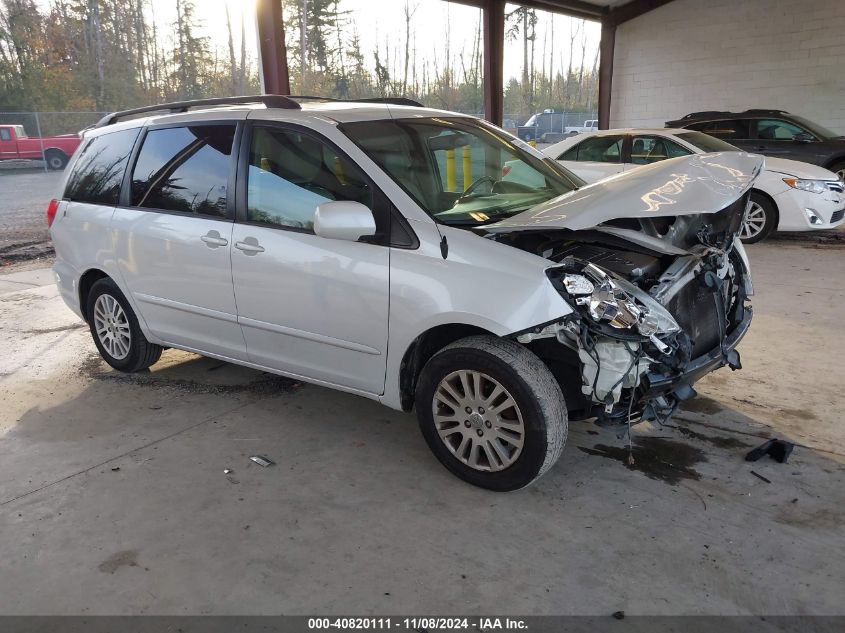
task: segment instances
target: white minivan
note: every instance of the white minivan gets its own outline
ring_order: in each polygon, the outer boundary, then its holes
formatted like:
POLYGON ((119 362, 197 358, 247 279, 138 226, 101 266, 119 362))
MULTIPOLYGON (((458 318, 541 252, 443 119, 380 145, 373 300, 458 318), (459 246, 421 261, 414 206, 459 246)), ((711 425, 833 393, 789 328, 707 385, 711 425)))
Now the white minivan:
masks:
POLYGON ((89 324, 95 346, 113 368, 134 373, 155 363, 165 347, 178 348, 364 396, 401 410, 416 410, 422 432, 435 455, 451 472, 473 484, 496 490, 513 490, 529 484, 552 466, 564 446, 568 420, 587 420, 622 429, 641 420, 666 420, 700 377, 721 366, 740 367, 736 346, 749 328, 751 284, 747 259, 737 236, 762 159, 742 153, 697 155, 658 163, 603 184, 589 185, 518 139, 475 117, 424 108, 405 99, 347 102, 263 95, 167 104, 109 115, 87 132, 70 165, 60 199, 52 201, 47 214, 56 251, 55 278, 64 301, 89 324), (501 172, 516 163, 524 177, 505 179, 501 172))

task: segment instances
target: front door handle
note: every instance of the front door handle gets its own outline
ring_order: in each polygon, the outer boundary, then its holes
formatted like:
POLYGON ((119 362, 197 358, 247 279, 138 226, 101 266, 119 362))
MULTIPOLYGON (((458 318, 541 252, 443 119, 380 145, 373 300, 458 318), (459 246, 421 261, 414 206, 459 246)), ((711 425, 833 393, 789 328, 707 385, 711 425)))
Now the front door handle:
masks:
POLYGON ((201 240, 207 244, 209 248, 213 249, 222 246, 228 245, 228 240, 222 237, 219 232, 215 230, 211 230, 205 235, 201 237, 201 240))
POLYGON ((265 251, 264 247, 260 246, 256 238, 252 237, 248 237, 241 241, 235 242, 235 247, 248 255, 252 256, 265 251))

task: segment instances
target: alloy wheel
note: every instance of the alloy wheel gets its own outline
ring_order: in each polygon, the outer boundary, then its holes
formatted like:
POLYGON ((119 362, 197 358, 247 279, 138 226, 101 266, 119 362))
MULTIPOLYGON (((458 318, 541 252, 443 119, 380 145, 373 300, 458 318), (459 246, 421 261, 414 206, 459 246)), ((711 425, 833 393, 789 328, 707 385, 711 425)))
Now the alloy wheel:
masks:
POLYGON ((475 470, 493 472, 506 469, 518 459, 524 445, 525 428, 521 411, 514 398, 503 385, 488 375, 474 370, 459 370, 449 374, 441 380, 435 391, 432 404, 435 427, 440 438, 453 455, 463 463, 475 470))
POLYGON ((766 223, 766 213, 762 206, 753 200, 749 202, 745 219, 741 231, 741 239, 745 240, 754 238, 762 232, 766 223))
POLYGON ((112 296, 105 293, 97 297, 94 307, 94 323, 96 333, 101 344, 110 356, 117 360, 122 360, 129 354, 131 347, 131 332, 127 317, 119 302, 112 296))

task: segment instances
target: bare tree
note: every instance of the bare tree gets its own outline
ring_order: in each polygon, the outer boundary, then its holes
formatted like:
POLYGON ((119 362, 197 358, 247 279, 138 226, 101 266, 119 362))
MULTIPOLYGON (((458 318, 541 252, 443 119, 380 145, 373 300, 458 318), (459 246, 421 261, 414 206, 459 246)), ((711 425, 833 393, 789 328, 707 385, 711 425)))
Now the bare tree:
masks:
POLYGON ((235 54, 232 27, 228 5, 226 5, 225 10, 226 24, 228 36, 228 44, 230 72, 231 86, 232 95, 237 94, 238 84, 238 72, 235 54))
POLYGON ((585 60, 586 42, 586 25, 584 20, 581 20, 581 57, 579 66, 578 89, 576 104, 581 105, 581 101, 585 60))
POLYGON ((413 10, 411 10, 408 0, 406 0, 404 8, 405 30, 404 55, 404 68, 402 88, 402 95, 406 97, 407 93, 408 81, 410 48, 410 23, 419 6, 418 3, 414 5, 413 10))
POLYGON ((96 71, 97 73, 97 89, 96 106, 98 110, 104 110, 104 90, 105 88, 104 75, 103 42, 99 3, 97 0, 89 0, 89 27, 94 46, 96 71))
POLYGON ((246 67, 247 63, 246 54, 246 40, 244 19, 244 15, 242 11, 241 18, 241 40, 240 63, 240 67, 238 87, 238 94, 242 94, 246 92, 246 67))
POLYGON ((574 43, 578 35, 581 24, 574 20, 570 20, 570 37, 569 58, 567 74, 565 79, 564 100, 568 99, 570 92, 570 83, 573 76, 574 43), (573 32, 573 24, 576 28, 573 32))
POLYGON ((555 16, 551 16, 551 32, 549 56, 549 102, 553 102, 553 89, 555 80, 554 65, 554 44, 555 40, 554 33, 555 16))
POLYGON ((307 94, 308 92, 306 79, 308 68, 306 38, 308 25, 307 22, 308 0, 301 0, 302 6, 300 12, 300 23, 299 27, 300 35, 300 88, 301 94, 307 94))

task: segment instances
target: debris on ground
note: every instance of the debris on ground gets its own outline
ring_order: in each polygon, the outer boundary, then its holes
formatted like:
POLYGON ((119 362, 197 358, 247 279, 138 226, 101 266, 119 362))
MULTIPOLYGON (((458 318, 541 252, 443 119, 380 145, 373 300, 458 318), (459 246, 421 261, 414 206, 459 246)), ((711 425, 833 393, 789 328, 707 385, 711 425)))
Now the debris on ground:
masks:
POLYGON ((250 456, 250 460, 263 467, 268 467, 276 464, 274 462, 265 456, 253 455, 255 456, 250 456))
POLYGON ((223 471, 224 474, 228 475, 233 473, 233 470, 228 468, 225 468, 223 471))
POLYGON ((753 475, 766 483, 773 483, 769 479, 758 473, 752 470, 751 473, 753 475))
POLYGON ((624 611, 620 611, 613 612, 612 617, 615 619, 620 620, 624 619, 625 615, 624 611))
POLYGON ((754 462, 758 460, 767 454, 779 463, 786 463, 794 448, 795 444, 779 439, 770 439, 752 450, 746 455, 745 460, 754 462))
POLYGON ((118 466, 111 468, 111 471, 115 472, 120 470, 120 467, 118 466))

